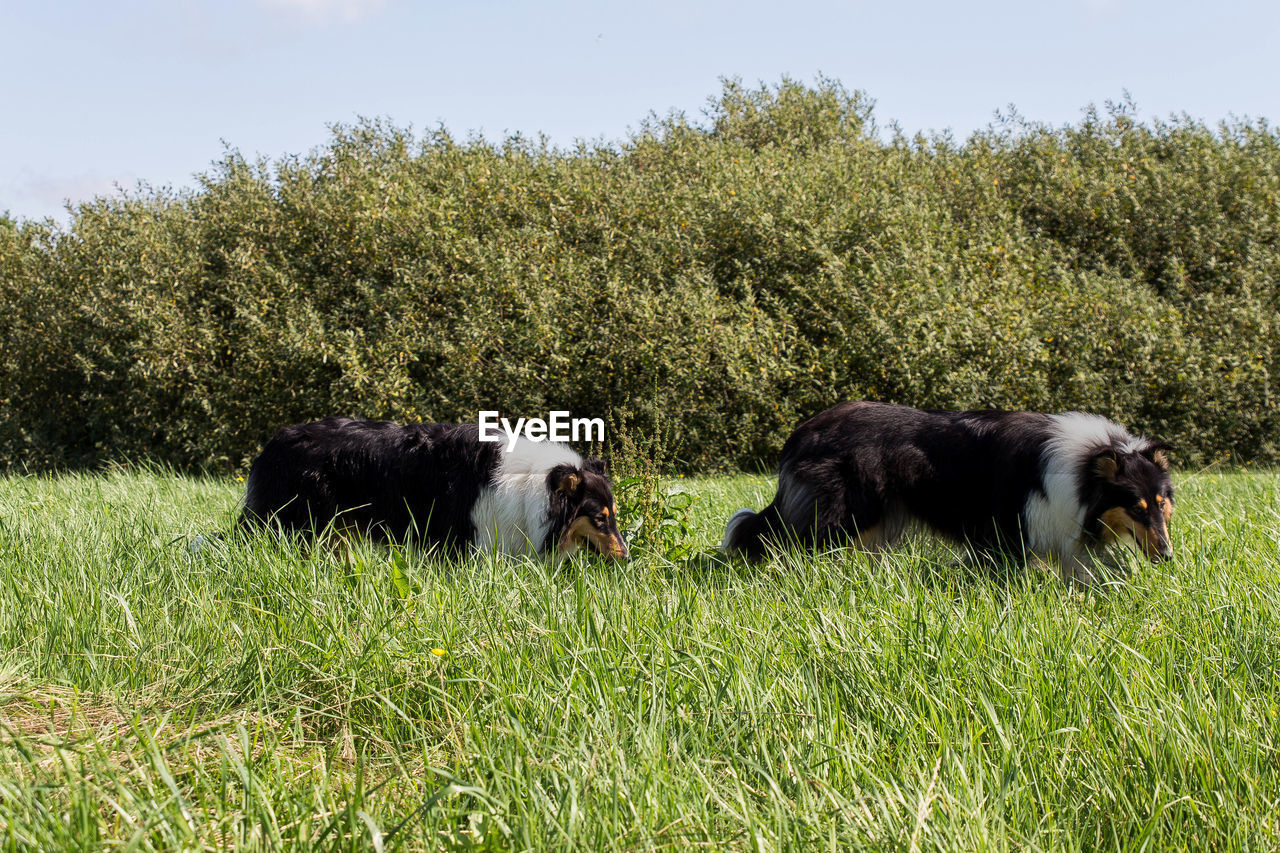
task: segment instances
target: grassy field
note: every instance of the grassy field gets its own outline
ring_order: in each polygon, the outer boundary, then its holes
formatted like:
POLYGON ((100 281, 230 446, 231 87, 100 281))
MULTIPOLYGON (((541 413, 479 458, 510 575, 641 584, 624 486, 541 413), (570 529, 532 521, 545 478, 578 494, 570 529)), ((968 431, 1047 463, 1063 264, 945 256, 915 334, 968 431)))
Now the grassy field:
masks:
MULTIPOLYGON (((756 568, 638 553, 627 566, 477 558, 460 565, 361 547, 352 554, 302 553, 266 539, 188 551, 189 537, 229 527, 241 484, 152 473, 0 479, 0 843, 7 849, 580 849, 1166 850, 1268 850, 1280 847, 1280 481, 1275 473, 1181 473, 1172 564, 1139 568, 1128 586, 1080 593, 1035 570, 976 577, 935 544, 915 543, 879 563, 856 553, 786 556, 756 568)), ((697 548, 710 549, 733 508, 766 502, 771 482, 749 476, 688 481, 697 548)))

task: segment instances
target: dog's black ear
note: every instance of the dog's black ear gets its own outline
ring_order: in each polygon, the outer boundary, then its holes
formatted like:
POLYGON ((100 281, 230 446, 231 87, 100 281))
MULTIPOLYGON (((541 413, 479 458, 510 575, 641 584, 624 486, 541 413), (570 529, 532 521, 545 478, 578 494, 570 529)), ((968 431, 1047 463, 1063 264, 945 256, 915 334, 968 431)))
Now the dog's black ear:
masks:
POLYGON ((1113 449, 1107 449, 1096 455, 1091 464, 1091 469, 1094 475, 1100 479, 1114 482, 1121 468, 1121 461, 1113 449))
POLYGON ((561 492, 571 496, 575 495, 581 490, 583 479, 581 472, 572 466, 565 464, 553 467, 548 475, 548 486, 551 490, 561 492))
POLYGON ((605 462, 602 459, 594 458, 584 460, 583 465, 583 469, 602 476, 608 476, 605 462))
POLYGON ((1169 471, 1171 467, 1171 447, 1163 442, 1155 442, 1148 445, 1141 450, 1140 454, 1149 460, 1163 471, 1169 471))

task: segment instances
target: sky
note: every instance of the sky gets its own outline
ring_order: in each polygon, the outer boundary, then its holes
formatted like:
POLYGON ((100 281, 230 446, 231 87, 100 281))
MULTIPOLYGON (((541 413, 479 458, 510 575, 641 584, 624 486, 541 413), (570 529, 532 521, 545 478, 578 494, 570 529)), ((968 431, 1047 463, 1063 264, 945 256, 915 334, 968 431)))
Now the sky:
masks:
POLYGON ((14 217, 66 219, 65 204, 140 187, 187 188, 229 148, 274 160, 326 144, 330 125, 377 117, 422 132, 443 125, 457 137, 545 133, 556 145, 625 139, 650 113, 682 112, 695 121, 728 76, 753 85, 830 77, 873 98, 879 126, 895 122, 907 132, 949 130, 961 140, 1011 104, 1028 119, 1059 125, 1076 121, 1086 106, 1131 96, 1146 121, 1183 113, 1211 123, 1234 116, 1280 121, 1280 4, 1275 0, 1207 3, 1136 0, 1022 0, 1018 2, 896 2, 631 0, 627 2, 476 0, 94 0, 0 0, 0 210, 14 217))

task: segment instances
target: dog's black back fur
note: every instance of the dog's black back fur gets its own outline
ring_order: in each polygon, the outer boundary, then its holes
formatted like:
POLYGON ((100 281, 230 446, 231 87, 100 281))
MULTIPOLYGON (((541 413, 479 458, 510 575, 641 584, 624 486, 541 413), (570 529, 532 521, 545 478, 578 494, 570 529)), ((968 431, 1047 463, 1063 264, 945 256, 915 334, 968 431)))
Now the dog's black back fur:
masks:
POLYGON ((983 550, 1020 540, 1019 517, 1028 491, 1039 488, 1042 452, 1049 425, 1046 415, 1022 412, 950 412, 850 403, 831 408, 808 421, 782 449, 781 468, 831 499, 818 504, 817 526, 826 529, 851 516, 863 531, 893 520, 886 513, 905 513, 950 538, 965 541, 983 550))
POLYGON ((479 441, 476 425, 428 424, 404 425, 336 417, 281 429, 273 436, 251 467, 242 521, 251 527, 272 521, 288 532, 313 533, 331 523, 340 528, 353 528, 377 541, 413 540, 453 547, 472 542, 476 531, 469 515, 482 489, 489 485, 502 445, 479 441))

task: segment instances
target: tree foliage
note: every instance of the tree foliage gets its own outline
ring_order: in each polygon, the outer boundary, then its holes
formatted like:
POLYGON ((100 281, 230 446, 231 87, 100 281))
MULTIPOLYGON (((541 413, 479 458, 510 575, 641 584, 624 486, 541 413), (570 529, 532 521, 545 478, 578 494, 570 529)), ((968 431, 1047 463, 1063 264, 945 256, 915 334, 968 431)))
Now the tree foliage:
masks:
POLYGON ((68 225, 0 219, 0 456, 10 465, 79 464, 146 456, 182 466, 240 467, 280 425, 336 413, 404 420, 473 420, 480 408, 532 415, 555 409, 624 420, 640 433, 664 420, 679 423, 670 463, 684 470, 769 464, 798 421, 839 400, 869 398, 926 406, 1094 410, 1175 444, 1182 461, 1277 460, 1280 135, 1264 121, 1239 120, 1212 127, 1186 117, 1140 123, 1131 104, 1110 104, 1063 128, 1007 117, 965 141, 880 132, 868 98, 831 80, 783 82, 754 89, 730 80, 700 120, 652 117, 623 142, 559 149, 528 138, 458 140, 442 130, 422 135, 378 120, 334 128, 329 143, 304 156, 252 163, 232 149, 187 193, 144 190, 79 205, 68 225))

